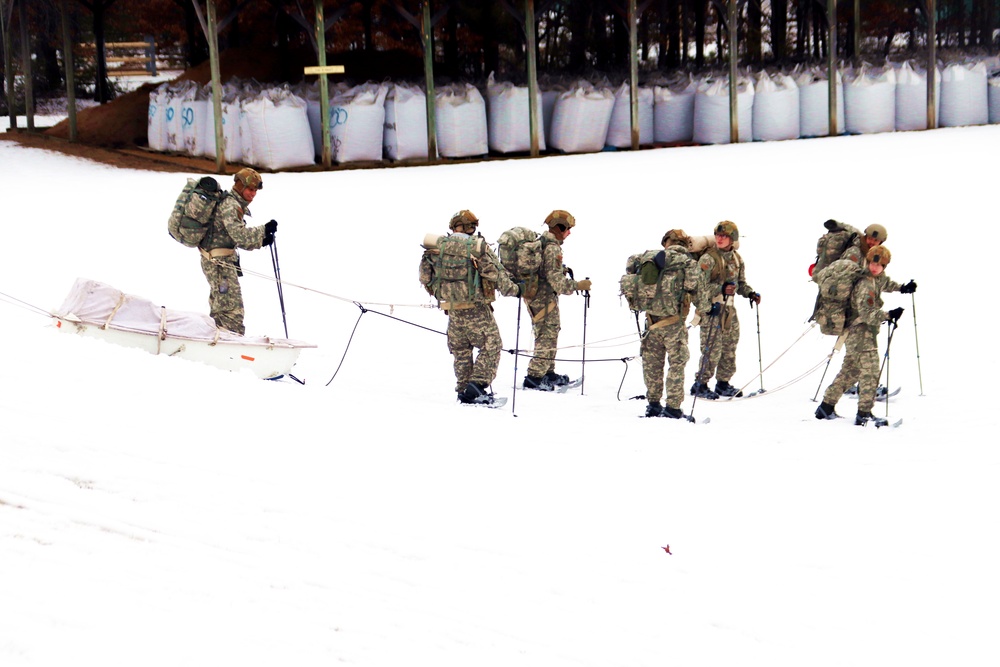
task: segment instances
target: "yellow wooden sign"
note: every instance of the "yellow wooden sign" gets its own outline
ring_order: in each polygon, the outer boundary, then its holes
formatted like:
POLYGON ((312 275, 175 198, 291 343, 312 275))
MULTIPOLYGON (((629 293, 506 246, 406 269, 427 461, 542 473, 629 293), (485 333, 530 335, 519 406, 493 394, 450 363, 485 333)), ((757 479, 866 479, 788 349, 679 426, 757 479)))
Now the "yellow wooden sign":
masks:
POLYGON ((345 72, 344 66, 340 65, 330 65, 326 66, 312 66, 304 68, 304 74, 308 75, 331 74, 341 74, 345 72))

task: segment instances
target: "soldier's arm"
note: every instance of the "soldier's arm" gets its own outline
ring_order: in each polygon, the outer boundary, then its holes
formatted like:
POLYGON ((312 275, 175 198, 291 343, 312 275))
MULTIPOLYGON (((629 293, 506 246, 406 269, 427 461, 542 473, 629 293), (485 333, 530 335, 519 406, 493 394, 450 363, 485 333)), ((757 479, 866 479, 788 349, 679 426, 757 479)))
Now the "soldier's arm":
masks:
POLYGON ((478 262, 478 269, 481 276, 487 280, 494 282, 501 293, 505 296, 519 296, 520 290, 518 286, 512 279, 509 273, 501 264, 499 260, 488 244, 484 244, 484 251, 478 262))
POLYGON ((557 244, 551 242, 545 244, 543 254, 542 276, 549 284, 556 294, 570 294, 577 290, 577 283, 566 274, 562 259, 560 248, 557 244))
POLYGON ((233 240, 238 248, 249 250, 257 249, 262 247, 265 234, 265 226, 248 227, 242 218, 239 203, 231 197, 226 197, 220 205, 219 217, 226 231, 233 240))
POLYGON ((703 283, 709 299, 722 294, 722 285, 713 283, 709 280, 715 265, 715 259, 707 252, 699 259, 698 266, 702 276, 703 283))

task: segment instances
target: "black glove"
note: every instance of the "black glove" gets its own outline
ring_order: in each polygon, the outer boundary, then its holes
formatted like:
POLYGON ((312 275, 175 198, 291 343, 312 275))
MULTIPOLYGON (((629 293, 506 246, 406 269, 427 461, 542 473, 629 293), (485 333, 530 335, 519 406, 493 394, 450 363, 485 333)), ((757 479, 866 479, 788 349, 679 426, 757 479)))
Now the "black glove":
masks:
POLYGON ((900 287, 900 292, 904 294, 910 294, 915 292, 917 288, 917 284, 912 280, 900 287))
POLYGON ((750 295, 747 298, 751 301, 751 305, 760 303, 761 297, 759 293, 755 292, 750 295))
POLYGON ((261 246, 267 246, 271 245, 274 241, 274 236, 273 232, 265 232, 264 238, 261 246))
POLYGON ((717 317, 721 314, 722 305, 718 302, 713 303, 709 312, 709 317, 717 317))
POLYGON ((565 271, 569 276, 571 280, 575 279, 573 270, 569 267, 564 265, 564 267, 563 267, 565 271))
MULTIPOLYGON (((277 229, 278 225, 277 221, 272 219, 264 225, 265 231, 267 234, 271 235, 273 241, 273 236, 277 229)), ((266 242, 265 245, 269 245, 266 242)))
POLYGON ((892 324, 896 324, 901 316, 904 310, 902 307, 898 307, 888 311, 888 321, 892 323, 892 324))
POLYGON ((728 296, 735 294, 736 286, 735 282, 726 282, 723 286, 722 293, 728 296))

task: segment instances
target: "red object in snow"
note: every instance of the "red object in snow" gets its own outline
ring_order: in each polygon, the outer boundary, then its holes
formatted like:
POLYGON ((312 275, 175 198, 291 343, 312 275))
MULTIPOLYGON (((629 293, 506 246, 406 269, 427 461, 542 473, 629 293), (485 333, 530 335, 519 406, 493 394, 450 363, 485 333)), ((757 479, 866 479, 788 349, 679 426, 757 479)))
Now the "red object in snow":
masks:
POLYGON ((812 277, 815 265, 817 264, 813 263, 809 266, 808 271, 808 273, 810 277, 812 277))

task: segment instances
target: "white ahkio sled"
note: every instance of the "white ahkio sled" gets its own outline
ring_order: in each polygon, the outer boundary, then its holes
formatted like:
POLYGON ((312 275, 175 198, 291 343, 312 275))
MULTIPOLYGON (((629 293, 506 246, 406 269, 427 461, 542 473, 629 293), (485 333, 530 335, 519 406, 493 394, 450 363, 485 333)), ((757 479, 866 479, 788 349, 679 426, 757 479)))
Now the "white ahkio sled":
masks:
POLYGON ((122 346, 138 348, 156 355, 164 355, 197 361, 229 371, 248 369, 262 379, 274 379, 289 374, 303 348, 316 348, 316 345, 288 339, 265 337, 246 337, 218 328, 210 317, 201 314, 167 309, 140 297, 125 294, 115 288, 93 280, 79 278, 59 310, 52 315, 59 330, 99 339, 122 346))

